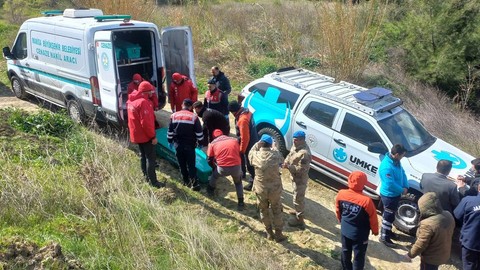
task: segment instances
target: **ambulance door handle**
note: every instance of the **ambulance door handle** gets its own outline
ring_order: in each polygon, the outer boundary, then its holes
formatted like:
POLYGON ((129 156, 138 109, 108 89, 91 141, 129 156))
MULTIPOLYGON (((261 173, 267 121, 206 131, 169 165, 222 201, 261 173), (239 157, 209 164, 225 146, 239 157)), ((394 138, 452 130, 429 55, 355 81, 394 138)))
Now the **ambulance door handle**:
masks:
POLYGON ((342 141, 344 140, 338 139, 334 139, 334 141, 338 144, 343 147, 346 147, 346 144, 342 141))
POLYGON ((301 127, 305 129, 307 129, 307 128, 306 124, 302 121, 296 121, 297 124, 301 127))

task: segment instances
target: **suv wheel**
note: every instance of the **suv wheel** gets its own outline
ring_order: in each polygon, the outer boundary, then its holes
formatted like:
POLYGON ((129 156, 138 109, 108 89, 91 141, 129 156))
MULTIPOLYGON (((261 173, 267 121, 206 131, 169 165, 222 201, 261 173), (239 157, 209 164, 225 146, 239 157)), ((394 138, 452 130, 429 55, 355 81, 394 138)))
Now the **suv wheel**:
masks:
POLYGON ((26 93, 21 82, 16 76, 12 76, 11 79, 12 90, 16 97, 20 99, 25 99, 26 97, 26 93))
POLYGON ((396 213, 395 218, 394 225, 398 230, 408 234, 413 235, 415 232, 420 219, 420 213, 417 202, 420 196, 415 196, 417 195, 410 193, 406 193, 408 194, 402 196, 399 202, 398 209, 396 213))
POLYGON ((280 132, 276 129, 272 127, 265 127, 261 129, 257 132, 260 138, 263 134, 267 134, 270 135, 274 140, 277 148, 285 157, 288 153, 288 149, 286 149, 286 145, 283 137, 280 132))

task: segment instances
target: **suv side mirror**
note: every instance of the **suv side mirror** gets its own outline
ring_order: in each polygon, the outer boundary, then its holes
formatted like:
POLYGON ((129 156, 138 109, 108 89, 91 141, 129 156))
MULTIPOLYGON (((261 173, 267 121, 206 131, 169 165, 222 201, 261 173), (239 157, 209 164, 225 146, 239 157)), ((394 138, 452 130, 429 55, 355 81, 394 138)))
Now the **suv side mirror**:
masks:
POLYGON ((7 46, 8 47, 4 47, 2 51, 3 51, 3 56, 8 59, 14 59, 14 55, 11 52, 9 47, 7 46))
POLYGON ((379 142, 373 142, 368 145, 368 151, 374 153, 380 154, 384 154, 389 151, 388 150, 384 144, 379 142))

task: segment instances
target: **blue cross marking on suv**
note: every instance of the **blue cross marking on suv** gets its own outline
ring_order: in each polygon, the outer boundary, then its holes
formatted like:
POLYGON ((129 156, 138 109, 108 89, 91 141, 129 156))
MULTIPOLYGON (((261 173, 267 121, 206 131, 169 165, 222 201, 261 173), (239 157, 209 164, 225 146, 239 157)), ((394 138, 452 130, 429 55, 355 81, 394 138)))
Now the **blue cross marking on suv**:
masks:
POLYGON ((434 158, 438 161, 443 159, 452 161, 452 167, 456 169, 463 169, 467 167, 467 163, 462 159, 456 155, 452 153, 442 150, 440 151, 434 150, 430 151, 434 154, 434 158))
POLYGON ((279 102, 279 97, 281 93, 279 89, 273 87, 269 87, 266 92, 264 97, 263 95, 257 91, 254 91, 246 98, 245 103, 252 107, 254 109, 254 114, 255 122, 261 122, 265 121, 277 127, 284 136, 288 130, 290 126, 291 118, 291 109, 288 103, 279 102), (264 110, 265 106, 269 108, 269 110, 264 110))
POLYGON ((342 163, 346 161, 347 159, 347 155, 343 148, 337 148, 333 150, 333 156, 335 159, 337 161, 342 163))

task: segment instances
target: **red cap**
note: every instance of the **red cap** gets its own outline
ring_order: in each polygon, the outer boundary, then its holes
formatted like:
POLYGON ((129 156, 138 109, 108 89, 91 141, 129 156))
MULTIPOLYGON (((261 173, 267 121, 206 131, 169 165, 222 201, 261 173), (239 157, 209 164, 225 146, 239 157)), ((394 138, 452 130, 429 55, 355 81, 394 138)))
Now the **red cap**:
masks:
POLYGON ((141 75, 137 73, 133 75, 133 81, 143 81, 143 79, 141 75))
POLYGON ((183 76, 179 73, 173 73, 172 78, 173 80, 178 81, 182 80, 183 78, 183 76))
POLYGON ((145 92, 154 91, 154 86, 147 81, 143 81, 139 84, 138 89, 138 91, 141 92, 145 92))
POLYGON ((216 138, 224 134, 223 133, 220 129, 215 129, 213 132, 213 137, 216 138))

